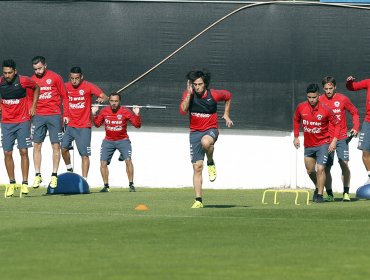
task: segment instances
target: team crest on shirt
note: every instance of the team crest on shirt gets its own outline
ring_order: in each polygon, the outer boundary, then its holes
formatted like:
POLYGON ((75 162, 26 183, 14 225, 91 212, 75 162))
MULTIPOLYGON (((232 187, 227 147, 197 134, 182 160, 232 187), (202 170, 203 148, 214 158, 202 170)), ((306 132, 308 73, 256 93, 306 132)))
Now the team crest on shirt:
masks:
POLYGON ((318 120, 321 120, 322 119, 322 115, 320 114, 318 114, 317 117, 318 120))
POLYGON ((340 102, 339 101, 335 101, 334 104, 335 107, 339 107, 340 106, 340 102))
POLYGON ((51 79, 47 79, 46 82, 46 83, 50 85, 52 82, 52 80, 51 79))
POLYGON ((122 119, 122 115, 120 114, 118 114, 117 117, 117 119, 121 120, 122 119))
POLYGON ((79 94, 82 95, 84 95, 84 90, 82 88, 80 91, 79 89, 79 94))

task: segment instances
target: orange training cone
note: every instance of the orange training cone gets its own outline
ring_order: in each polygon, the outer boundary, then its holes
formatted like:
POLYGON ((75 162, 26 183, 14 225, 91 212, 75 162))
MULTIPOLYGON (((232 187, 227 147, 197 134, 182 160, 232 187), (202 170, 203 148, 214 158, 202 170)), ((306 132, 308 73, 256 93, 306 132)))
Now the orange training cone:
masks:
POLYGON ((144 211, 145 211, 149 210, 148 206, 144 204, 138 204, 140 205, 136 206, 135 210, 144 211))

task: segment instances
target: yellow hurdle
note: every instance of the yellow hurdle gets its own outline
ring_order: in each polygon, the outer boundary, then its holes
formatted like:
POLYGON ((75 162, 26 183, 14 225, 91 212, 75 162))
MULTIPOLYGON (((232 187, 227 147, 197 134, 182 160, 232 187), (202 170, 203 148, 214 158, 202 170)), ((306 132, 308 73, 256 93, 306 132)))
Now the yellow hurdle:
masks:
POLYGON ((306 193, 307 195, 306 204, 309 205, 309 195, 310 195, 308 190, 290 190, 268 189, 263 192, 262 203, 263 204, 267 204, 269 203, 265 202, 265 197, 267 192, 273 192, 274 194, 274 204, 276 205, 280 203, 277 200, 277 194, 280 193, 294 193, 296 194, 295 201, 295 205, 301 205, 298 203, 298 199, 299 193, 306 193))

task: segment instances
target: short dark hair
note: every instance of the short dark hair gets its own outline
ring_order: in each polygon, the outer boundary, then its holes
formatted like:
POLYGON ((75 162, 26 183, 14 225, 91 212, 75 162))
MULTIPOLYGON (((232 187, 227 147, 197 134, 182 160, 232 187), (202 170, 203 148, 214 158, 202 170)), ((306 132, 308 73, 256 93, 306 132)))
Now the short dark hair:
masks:
POLYGON ((335 87, 336 86, 336 82, 335 78, 330 76, 327 76, 323 78, 322 83, 323 86, 328 83, 332 83, 335 87))
POLYGON ((46 61, 45 57, 41 56, 34 56, 36 57, 32 58, 32 64, 35 65, 33 64, 38 64, 40 62, 43 64, 47 63, 46 62, 46 61))
POLYGON ((2 66, 3 67, 7 67, 11 68, 15 70, 16 68, 16 62, 12 59, 7 59, 3 61, 2 66))
POLYGON ((71 68, 70 73, 78 74, 82 74, 82 69, 79 67, 77 66, 75 66, 71 68))
POLYGON ((114 96, 118 96, 120 101, 121 101, 121 95, 117 92, 111 92, 109 97, 114 96))
POLYGON ((193 82, 199 78, 202 78, 203 81, 207 89, 210 83, 211 75, 208 70, 204 69, 201 70, 193 70, 187 73, 186 78, 192 82, 193 82))
POLYGON ((306 93, 314 93, 319 92, 319 88, 318 84, 316 84, 312 83, 314 84, 309 84, 306 90, 306 93))

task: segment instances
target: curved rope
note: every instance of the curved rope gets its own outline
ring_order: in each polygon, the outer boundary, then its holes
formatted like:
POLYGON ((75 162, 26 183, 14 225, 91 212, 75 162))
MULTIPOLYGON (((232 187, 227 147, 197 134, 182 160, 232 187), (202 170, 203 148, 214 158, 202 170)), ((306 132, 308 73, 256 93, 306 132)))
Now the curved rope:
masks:
POLYGON ((144 77, 157 68, 176 54, 192 42, 209 30, 221 22, 225 20, 235 14, 245 9, 254 7, 258 6, 274 4, 291 5, 291 4, 296 5, 317 5, 332 6, 336 7, 357 9, 370 10, 370 7, 358 6, 346 4, 330 3, 315 2, 305 1, 270 1, 266 2, 262 2, 250 4, 238 8, 224 16, 210 25, 193 37, 188 41, 173 52, 158 63, 139 76, 116 92, 119 93, 126 89, 144 77))

